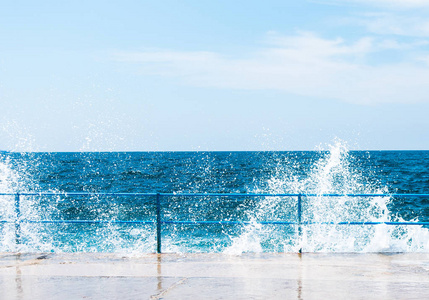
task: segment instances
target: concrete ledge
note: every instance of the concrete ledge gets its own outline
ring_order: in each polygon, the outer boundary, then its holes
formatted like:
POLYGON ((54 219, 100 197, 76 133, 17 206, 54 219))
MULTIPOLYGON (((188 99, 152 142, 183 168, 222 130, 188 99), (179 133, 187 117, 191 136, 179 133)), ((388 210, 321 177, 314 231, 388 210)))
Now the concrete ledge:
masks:
POLYGON ((235 256, 222 254, 145 254, 133 255, 98 253, 53 254, 49 253, 0 253, 0 288, 2 295, 1 299, 140 299, 426 299, 429 294, 429 253, 383 254, 337 254, 305 253, 301 255, 288 253, 258 253, 235 256))

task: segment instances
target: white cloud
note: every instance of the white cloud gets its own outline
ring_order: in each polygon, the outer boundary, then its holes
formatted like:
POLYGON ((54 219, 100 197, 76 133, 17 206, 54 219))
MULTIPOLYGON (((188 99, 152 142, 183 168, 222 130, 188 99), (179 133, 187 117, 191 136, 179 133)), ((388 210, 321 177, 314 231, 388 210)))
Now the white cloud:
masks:
POLYGON ((362 3, 374 6, 379 6, 387 8, 420 8, 429 7, 429 1, 427 0, 343 0, 341 1, 334 1, 332 2, 339 3, 343 3, 347 2, 356 3, 362 3))
POLYGON ((404 45, 392 40, 376 40, 369 38, 362 38, 350 44, 342 39, 324 39, 310 33, 301 33, 293 36, 281 36, 274 34, 269 35, 270 44, 251 55, 234 58, 211 52, 178 52, 172 51, 124 52, 116 54, 115 60, 141 65, 140 71, 147 74, 173 77, 186 84, 194 86, 239 89, 267 89, 280 90, 290 93, 321 98, 333 98, 348 102, 365 104, 390 103, 429 102, 429 67, 421 62, 421 56, 412 61, 408 60, 374 65, 368 62, 373 54, 384 56, 384 49, 404 49, 404 45))
POLYGON ((429 37, 429 19, 417 16, 411 16, 408 14, 397 14, 384 12, 382 13, 369 13, 364 15, 359 18, 352 19, 352 22, 356 23, 365 27, 370 32, 385 35, 385 34, 402 36, 421 37, 429 37))
POLYGON ((427 55, 425 56, 419 57, 419 60, 423 62, 424 63, 429 67, 429 55, 427 55))

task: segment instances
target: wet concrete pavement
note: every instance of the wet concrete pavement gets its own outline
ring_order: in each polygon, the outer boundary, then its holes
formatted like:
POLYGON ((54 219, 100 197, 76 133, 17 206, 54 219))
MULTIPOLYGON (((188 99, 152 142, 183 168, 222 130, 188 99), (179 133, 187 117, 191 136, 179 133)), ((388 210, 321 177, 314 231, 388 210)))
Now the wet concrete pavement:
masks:
POLYGON ((315 253, 293 254, 245 254, 237 256, 221 254, 148 254, 130 255, 90 253, 66 254, 34 254, 0 253, 0 299, 118 299, 122 300, 131 299, 429 299, 429 253, 391 254, 319 254, 315 253))

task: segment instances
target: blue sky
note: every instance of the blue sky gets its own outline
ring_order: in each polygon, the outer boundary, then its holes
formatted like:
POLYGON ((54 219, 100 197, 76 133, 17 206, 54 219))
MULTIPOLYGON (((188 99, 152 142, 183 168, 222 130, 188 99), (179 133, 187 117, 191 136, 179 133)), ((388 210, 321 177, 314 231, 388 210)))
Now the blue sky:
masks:
POLYGON ((351 149, 429 149, 429 1, 418 0, 222 1, 10 1, 1 5, 0 14, 0 149, 20 151, 114 151, 313 150, 339 139, 346 141, 351 149))

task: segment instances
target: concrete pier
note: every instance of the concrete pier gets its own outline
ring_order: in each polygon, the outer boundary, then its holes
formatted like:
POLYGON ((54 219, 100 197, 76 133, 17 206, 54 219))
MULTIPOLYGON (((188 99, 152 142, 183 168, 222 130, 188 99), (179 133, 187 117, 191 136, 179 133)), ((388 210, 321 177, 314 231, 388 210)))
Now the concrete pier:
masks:
POLYGON ((221 254, 146 254, 132 255, 89 253, 67 254, 52 254, 42 253, 36 254, 0 253, 0 299, 58 299, 62 300, 75 299, 270 299, 429 299, 429 253, 395 254, 321 254, 317 253, 291 254, 245 254, 237 256, 221 254))

